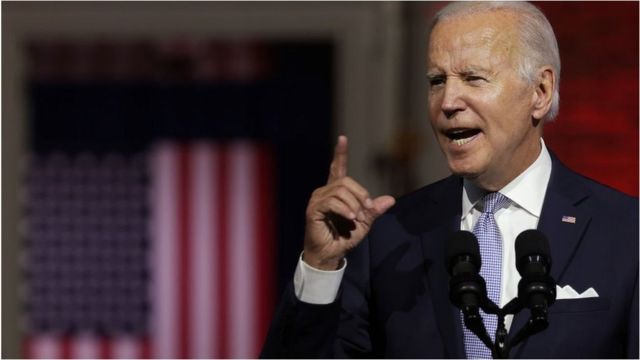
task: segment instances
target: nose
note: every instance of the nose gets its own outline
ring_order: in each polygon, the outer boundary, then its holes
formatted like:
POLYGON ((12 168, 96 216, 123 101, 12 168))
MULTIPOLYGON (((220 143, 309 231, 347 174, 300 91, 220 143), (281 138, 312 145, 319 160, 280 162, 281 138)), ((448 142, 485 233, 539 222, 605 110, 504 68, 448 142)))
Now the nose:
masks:
POLYGON ((443 96, 441 105, 441 109, 446 118, 449 119, 455 116, 458 112, 465 111, 466 105, 463 99, 463 86, 458 79, 454 78, 449 78, 444 86, 443 92, 443 96))

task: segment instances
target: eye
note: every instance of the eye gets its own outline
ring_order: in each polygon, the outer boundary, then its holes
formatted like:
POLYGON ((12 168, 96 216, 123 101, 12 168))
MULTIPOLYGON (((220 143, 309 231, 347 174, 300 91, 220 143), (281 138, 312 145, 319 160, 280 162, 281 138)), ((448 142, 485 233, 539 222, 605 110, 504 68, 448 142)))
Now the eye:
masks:
POLYGON ((468 75, 463 79, 468 82, 477 82, 486 81, 486 79, 480 76, 474 75, 468 75))
POLYGON ((444 76, 438 75, 434 75, 436 76, 429 76, 429 84, 432 88, 433 87, 444 84, 446 79, 444 76))

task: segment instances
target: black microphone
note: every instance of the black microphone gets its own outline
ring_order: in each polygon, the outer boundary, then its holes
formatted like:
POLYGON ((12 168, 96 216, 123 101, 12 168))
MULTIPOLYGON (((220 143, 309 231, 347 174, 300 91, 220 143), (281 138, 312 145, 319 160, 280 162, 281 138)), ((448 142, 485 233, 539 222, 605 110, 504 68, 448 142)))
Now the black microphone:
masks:
POLYGON ((481 259, 478 241, 473 233, 466 231, 457 231, 452 234, 447 244, 447 270, 451 276, 450 283, 450 298, 453 304, 465 311, 475 307, 479 307, 484 293, 486 296, 486 285, 483 278, 478 274, 481 266, 481 259))
POLYGON ((451 235, 447 244, 447 269, 450 275, 455 275, 469 272, 474 273, 478 273, 481 266, 481 257, 478 242, 476 236, 471 232, 459 230, 455 232, 451 235))
POLYGON ((488 300, 486 292, 486 285, 484 279, 478 274, 481 266, 481 259, 479 247, 476 237, 473 233, 466 231, 456 231, 450 237, 447 243, 446 264, 447 270, 451 276, 449 286, 449 294, 450 300, 454 305, 462 310, 464 318, 465 325, 473 332, 491 349, 491 340, 487 333, 479 311, 480 307, 488 300))
POLYGON ((555 302, 556 294, 556 285, 554 280, 549 274, 552 262, 550 252, 549 244, 544 234, 537 230, 526 230, 517 237, 515 243, 516 263, 516 267, 522 278, 518 285, 518 298, 525 302, 522 304, 531 310, 532 319, 541 328, 536 330, 540 331, 548 326, 547 317, 547 308, 555 302))

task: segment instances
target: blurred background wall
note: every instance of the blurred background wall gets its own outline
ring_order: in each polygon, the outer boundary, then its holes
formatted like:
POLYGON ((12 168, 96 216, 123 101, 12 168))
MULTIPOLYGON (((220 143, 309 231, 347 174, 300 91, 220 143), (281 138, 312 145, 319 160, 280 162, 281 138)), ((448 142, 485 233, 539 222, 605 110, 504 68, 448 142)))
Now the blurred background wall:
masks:
MULTIPOLYGON (((182 357, 256 357, 280 292, 291 277, 302 245, 304 211, 309 194, 325 181, 333 144, 338 133, 350 136, 349 172, 373 193, 400 195, 447 175, 447 170, 428 125, 424 71, 428 18, 446 3, 396 2, 212 2, 41 2, 2 3, 2 225, 2 357, 93 358, 182 357)), ((557 34, 562 56, 561 109, 557 120, 545 129, 545 142, 571 168, 637 197, 638 179, 638 4, 634 2, 537 3, 548 16, 557 34)))

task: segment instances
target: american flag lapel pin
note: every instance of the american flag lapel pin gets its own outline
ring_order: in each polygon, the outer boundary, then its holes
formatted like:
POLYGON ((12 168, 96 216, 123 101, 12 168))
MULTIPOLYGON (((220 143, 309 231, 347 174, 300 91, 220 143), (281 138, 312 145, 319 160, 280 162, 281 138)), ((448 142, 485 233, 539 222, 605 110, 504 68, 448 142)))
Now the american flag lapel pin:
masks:
POLYGON ((576 217, 570 216, 565 216, 567 215, 563 216, 562 217, 562 222, 574 224, 576 223, 576 217))

